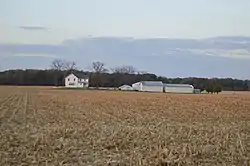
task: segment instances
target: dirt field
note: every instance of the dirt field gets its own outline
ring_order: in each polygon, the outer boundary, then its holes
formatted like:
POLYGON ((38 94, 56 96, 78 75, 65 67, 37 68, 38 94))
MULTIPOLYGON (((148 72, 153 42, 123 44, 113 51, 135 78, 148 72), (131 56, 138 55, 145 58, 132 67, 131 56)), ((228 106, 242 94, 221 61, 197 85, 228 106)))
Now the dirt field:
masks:
POLYGON ((39 87, 0 87, 0 166, 11 165, 66 165, 70 166, 79 165, 103 166, 108 165, 189 165, 235 165, 239 166, 250 165, 250 94, 246 93, 213 95, 209 94, 199 95, 189 95, 167 94, 101 91, 63 90, 39 87))

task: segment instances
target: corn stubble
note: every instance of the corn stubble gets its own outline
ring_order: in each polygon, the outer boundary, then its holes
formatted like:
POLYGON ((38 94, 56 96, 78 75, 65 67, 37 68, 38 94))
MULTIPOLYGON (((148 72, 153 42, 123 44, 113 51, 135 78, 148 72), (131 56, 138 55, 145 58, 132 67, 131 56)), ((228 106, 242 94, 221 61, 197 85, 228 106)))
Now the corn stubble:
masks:
POLYGON ((107 165, 116 166, 159 165, 163 166, 172 165, 250 165, 250 94, 246 93, 242 94, 198 95, 165 94, 147 93, 91 91, 57 90, 41 87, 0 87, 0 165, 66 165, 70 166, 79 165, 103 166, 107 165))

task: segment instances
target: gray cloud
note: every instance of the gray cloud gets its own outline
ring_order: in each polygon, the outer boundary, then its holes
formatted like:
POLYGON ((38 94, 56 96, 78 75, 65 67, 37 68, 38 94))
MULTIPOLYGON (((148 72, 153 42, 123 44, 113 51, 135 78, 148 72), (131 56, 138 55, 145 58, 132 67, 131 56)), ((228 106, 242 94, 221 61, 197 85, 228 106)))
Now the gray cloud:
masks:
POLYGON ((17 54, 12 54, 12 56, 21 57, 34 57, 49 58, 58 58, 59 56, 51 54, 41 53, 31 54, 19 53, 17 54))
POLYGON ((19 26, 20 29, 29 30, 34 30, 43 31, 47 31, 48 29, 48 28, 40 26, 19 26))
POLYGON ((128 42, 128 39, 120 38, 87 38, 72 40, 68 40, 56 45, 46 44, 0 44, 0 59, 2 69, 21 68, 47 68, 50 64, 53 58, 59 58, 77 62, 77 65, 83 68, 88 67, 94 60, 102 61, 110 67, 115 67, 121 65, 131 65, 140 70, 154 73, 160 75, 170 77, 228 77, 244 79, 250 79, 250 66, 250 51, 249 47, 250 41, 250 37, 242 39, 239 36, 237 39, 228 37, 217 39, 217 38, 201 40, 175 39, 135 39, 128 42))

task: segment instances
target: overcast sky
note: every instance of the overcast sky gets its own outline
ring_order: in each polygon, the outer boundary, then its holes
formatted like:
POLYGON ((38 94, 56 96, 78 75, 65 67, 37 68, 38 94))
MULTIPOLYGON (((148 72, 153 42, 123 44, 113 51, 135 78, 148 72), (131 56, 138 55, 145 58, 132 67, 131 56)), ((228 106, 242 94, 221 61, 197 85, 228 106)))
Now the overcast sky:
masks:
POLYGON ((152 37, 185 38, 201 38, 219 36, 229 36, 239 35, 250 36, 250 0, 0 0, 0 43, 58 43, 66 39, 83 37, 91 35, 94 36, 122 36, 143 38, 152 37))

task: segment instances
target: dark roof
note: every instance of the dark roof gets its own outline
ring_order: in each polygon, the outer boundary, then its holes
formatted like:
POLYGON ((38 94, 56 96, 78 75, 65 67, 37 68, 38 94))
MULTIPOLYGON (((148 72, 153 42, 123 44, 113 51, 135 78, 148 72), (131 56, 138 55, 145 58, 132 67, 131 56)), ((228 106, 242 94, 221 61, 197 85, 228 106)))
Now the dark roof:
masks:
POLYGON ((164 86, 167 87, 188 87, 193 88, 193 86, 188 84, 168 84, 164 83, 164 86))
POLYGON ((70 73, 73 74, 77 77, 83 79, 89 78, 89 76, 85 74, 79 73, 70 73))

